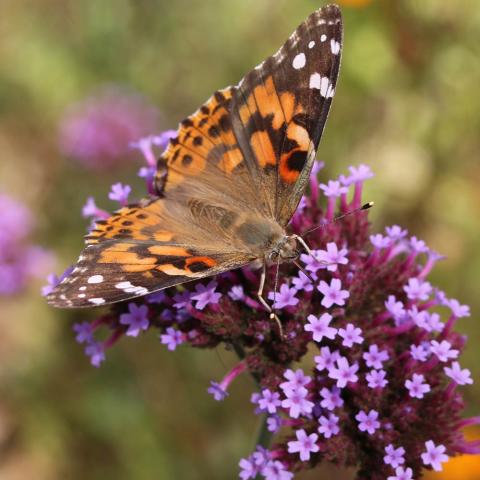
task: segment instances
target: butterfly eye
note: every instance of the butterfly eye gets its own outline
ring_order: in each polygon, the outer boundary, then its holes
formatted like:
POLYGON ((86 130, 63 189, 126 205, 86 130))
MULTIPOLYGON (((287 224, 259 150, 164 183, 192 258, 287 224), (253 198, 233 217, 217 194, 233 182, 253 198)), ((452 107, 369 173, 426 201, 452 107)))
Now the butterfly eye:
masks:
POLYGON ((276 250, 274 250, 270 252, 269 256, 269 260, 274 261, 276 261, 277 260, 279 256, 279 252, 276 250))

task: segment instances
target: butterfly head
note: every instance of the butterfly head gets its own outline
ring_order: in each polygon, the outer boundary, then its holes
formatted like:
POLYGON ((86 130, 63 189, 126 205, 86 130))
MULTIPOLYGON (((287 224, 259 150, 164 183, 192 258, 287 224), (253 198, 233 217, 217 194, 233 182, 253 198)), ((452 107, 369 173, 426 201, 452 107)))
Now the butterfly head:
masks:
POLYGON ((295 260, 299 257, 300 253, 300 249, 298 243, 297 237, 294 235, 285 235, 276 243, 268 254, 268 261, 275 263, 280 262, 291 261, 295 260))

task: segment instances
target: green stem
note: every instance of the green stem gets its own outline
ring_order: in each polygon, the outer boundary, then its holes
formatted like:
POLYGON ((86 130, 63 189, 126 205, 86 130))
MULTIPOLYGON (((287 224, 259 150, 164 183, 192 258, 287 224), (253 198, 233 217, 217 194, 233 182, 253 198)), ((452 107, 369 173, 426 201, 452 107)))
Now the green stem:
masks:
POLYGON ((257 439, 256 445, 257 445, 261 446, 265 448, 269 448, 270 446, 271 441, 272 437, 272 433, 268 429, 267 418, 268 420, 268 415, 265 414, 262 419, 261 423, 258 430, 257 439))

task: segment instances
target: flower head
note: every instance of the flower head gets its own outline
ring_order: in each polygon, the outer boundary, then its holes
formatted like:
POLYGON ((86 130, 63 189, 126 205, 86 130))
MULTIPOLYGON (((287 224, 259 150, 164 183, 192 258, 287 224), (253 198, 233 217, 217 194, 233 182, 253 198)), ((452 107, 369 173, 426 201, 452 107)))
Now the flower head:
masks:
MULTIPOLYGON (((375 472, 379 479, 404 480, 419 478, 424 467, 436 468, 448 453, 480 452, 480 446, 463 438, 461 427, 478 419, 462 420, 463 399, 460 386, 472 383, 470 371, 460 366, 458 360, 466 339, 455 330, 455 323, 470 313, 467 307, 451 299, 430 284, 427 276, 438 258, 421 239, 406 237, 407 232, 399 226, 388 227, 381 235, 371 231, 365 210, 332 222, 337 210, 341 215, 360 207, 363 182, 373 174, 368 167, 351 168, 348 176, 319 187, 329 198, 319 199, 318 180, 313 176, 310 181, 311 190, 290 223, 291 232, 298 234, 324 225, 305 239, 310 250, 299 257, 308 276, 294 264, 285 262, 277 275, 276 266, 266 267, 265 288, 267 303, 276 310, 271 317, 257 296, 262 271, 249 266, 221 274, 209 280, 196 280, 135 301, 116 304, 109 312, 88 325, 80 324, 75 329, 78 340, 84 344, 93 364, 98 366, 105 358, 105 353, 119 338, 152 329, 159 332, 161 343, 174 350, 181 344, 204 349, 223 345, 239 354, 241 360, 218 382, 211 382, 207 390, 218 401, 225 399, 231 382, 239 375, 251 373, 260 387, 252 396, 253 412, 266 420, 265 428, 276 438, 271 450, 259 447, 240 462, 240 479, 290 480, 295 472, 329 461, 341 466, 354 466, 361 472, 375 472), (108 329, 110 336, 100 344, 96 339, 98 329, 108 329)), ((152 137, 137 146, 143 153, 150 173, 147 187, 153 195, 152 171, 161 141, 152 137)), ((94 218, 102 218, 103 213, 91 201, 87 212, 94 218)), ((126 201, 123 185, 119 192, 118 201, 126 201)))

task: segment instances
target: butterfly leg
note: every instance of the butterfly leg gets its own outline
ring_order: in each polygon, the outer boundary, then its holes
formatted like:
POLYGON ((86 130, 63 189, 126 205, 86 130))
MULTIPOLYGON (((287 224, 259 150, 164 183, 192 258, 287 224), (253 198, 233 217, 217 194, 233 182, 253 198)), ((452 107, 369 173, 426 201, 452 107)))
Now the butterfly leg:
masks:
POLYGON ((317 258, 307 244, 303 239, 303 238, 298 235, 293 235, 293 236, 304 248, 307 253, 320 263, 321 263, 326 266, 335 265, 337 264, 334 262, 328 262, 321 260, 317 259, 317 258))
POLYGON ((269 316, 271 320, 276 322, 278 327, 281 339, 284 339, 284 334, 282 326, 279 318, 274 312, 272 308, 264 298, 263 296, 263 292, 265 284, 266 276, 266 265, 267 264, 263 263, 261 276, 260 281, 259 288, 257 292, 257 296, 260 302, 266 309, 270 314, 269 316))

